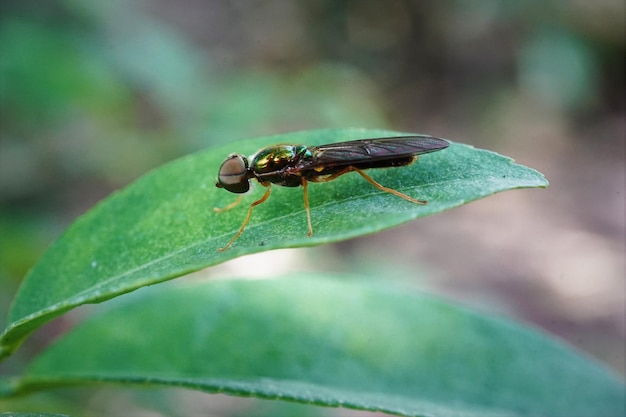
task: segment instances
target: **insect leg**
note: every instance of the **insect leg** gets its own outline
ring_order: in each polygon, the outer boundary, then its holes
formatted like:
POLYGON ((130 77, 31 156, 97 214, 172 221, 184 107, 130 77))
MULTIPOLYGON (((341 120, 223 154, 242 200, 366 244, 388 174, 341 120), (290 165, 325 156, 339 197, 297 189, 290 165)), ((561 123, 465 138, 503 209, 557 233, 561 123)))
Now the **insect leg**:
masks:
POLYGON ((227 211, 235 207, 240 204, 244 196, 244 194, 240 194, 238 198, 233 202, 222 208, 216 207, 213 208, 214 212, 220 213, 223 212, 227 211))
POLYGON ((306 179, 302 177, 301 179, 301 183, 303 187, 304 203, 306 213, 307 217, 308 227, 308 235, 310 238, 313 234, 309 204, 308 200, 307 183, 308 183, 306 179))
POLYGON ((393 189, 384 186, 377 182, 363 171, 355 167, 349 167, 351 171, 354 171, 358 173, 367 181, 380 190, 389 193, 406 200, 416 204, 421 204, 419 205, 427 204, 427 201, 415 199, 405 194, 393 189))
POLYGON ((350 172, 356 172, 362 176, 368 182, 381 191, 389 193, 413 203, 422 205, 427 203, 427 201, 415 199, 405 194, 393 189, 384 186, 377 182, 362 170, 353 166, 347 166, 346 168, 333 174, 323 178, 318 178, 311 181, 320 182, 326 182, 331 181, 335 179, 340 176, 350 172))
POLYGON ((222 252, 226 250, 240 237, 249 221, 254 207, 262 203, 267 200, 270 194, 271 188, 272 187, 268 187, 263 196, 258 200, 252 203, 249 208, 246 216, 239 230, 231 239, 225 246, 217 249, 218 252, 222 252))

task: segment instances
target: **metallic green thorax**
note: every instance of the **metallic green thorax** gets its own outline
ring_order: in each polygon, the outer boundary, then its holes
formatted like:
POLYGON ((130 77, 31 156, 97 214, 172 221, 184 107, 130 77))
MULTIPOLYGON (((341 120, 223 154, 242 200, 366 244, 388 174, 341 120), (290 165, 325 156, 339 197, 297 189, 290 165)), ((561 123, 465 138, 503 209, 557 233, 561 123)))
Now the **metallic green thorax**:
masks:
POLYGON ((279 185, 291 187, 296 187, 301 185, 302 181, 297 169, 301 163, 306 161, 312 158, 312 153, 305 145, 275 145, 261 150, 253 156, 250 162, 250 168, 253 172, 255 177, 262 183, 273 183, 279 185))

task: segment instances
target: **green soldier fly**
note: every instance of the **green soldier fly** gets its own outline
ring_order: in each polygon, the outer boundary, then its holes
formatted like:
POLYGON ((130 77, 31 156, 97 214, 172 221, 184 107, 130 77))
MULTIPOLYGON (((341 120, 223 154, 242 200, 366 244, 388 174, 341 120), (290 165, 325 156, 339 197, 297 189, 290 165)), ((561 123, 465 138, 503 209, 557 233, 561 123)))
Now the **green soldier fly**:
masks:
POLYGON ((312 236, 313 232, 309 207, 307 188, 308 182, 329 182, 346 173, 356 172, 376 188, 416 204, 426 204, 426 201, 415 199, 395 190, 385 187, 366 174, 364 170, 374 168, 402 167, 413 163, 419 155, 446 149, 450 145, 446 140, 425 135, 417 135, 356 140, 317 146, 294 145, 286 144, 270 146, 260 150, 255 154, 248 158, 240 154, 230 154, 220 167, 216 186, 241 195, 236 201, 222 208, 215 208, 216 213, 229 210, 238 205, 250 187, 249 181, 254 178, 267 189, 261 198, 251 203, 246 216, 239 230, 224 247, 217 250, 225 251, 240 237, 249 221, 254 208, 269 198, 272 184, 289 187, 303 186, 304 202, 308 225, 308 236, 312 236))

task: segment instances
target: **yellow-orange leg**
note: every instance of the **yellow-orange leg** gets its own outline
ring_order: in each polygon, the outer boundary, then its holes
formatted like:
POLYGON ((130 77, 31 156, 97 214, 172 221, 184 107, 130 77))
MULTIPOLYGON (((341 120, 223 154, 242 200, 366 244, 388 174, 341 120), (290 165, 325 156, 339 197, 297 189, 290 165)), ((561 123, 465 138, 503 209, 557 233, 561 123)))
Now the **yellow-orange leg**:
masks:
POLYGON ((213 208, 214 212, 219 213, 227 211, 239 205, 241 202, 245 194, 241 194, 235 201, 222 208, 215 207, 213 208))
POLYGON ((377 182, 363 171, 357 168, 352 166, 348 166, 343 170, 333 174, 325 178, 315 179, 310 181, 321 182, 326 182, 331 181, 342 175, 343 175, 349 172, 356 172, 361 175, 364 179, 381 191, 389 193, 413 203, 422 205, 427 203, 427 201, 415 199, 409 196, 398 191, 384 186, 377 182))
MULTIPOLYGON (((226 250, 240 237, 249 221, 254 207, 262 203, 267 200, 270 194, 271 188, 272 187, 268 187, 263 196, 258 200, 252 203, 249 208, 246 216, 239 230, 231 239, 225 246, 217 249, 218 252, 222 252, 226 250)), ((238 204, 241 200, 241 196, 235 203, 228 206, 223 209, 219 209, 219 211, 223 211, 231 208, 238 204)))
POLYGON ((304 203, 306 213, 307 217, 308 227, 308 235, 310 238, 313 234, 309 204, 308 200, 307 183, 308 183, 306 179, 302 178, 301 179, 301 183, 303 187, 304 203))

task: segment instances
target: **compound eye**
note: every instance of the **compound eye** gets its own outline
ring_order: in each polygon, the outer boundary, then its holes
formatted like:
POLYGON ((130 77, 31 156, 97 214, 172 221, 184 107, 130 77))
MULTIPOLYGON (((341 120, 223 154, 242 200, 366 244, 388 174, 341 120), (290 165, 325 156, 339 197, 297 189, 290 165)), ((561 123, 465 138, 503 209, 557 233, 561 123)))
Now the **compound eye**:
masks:
POLYGON ((222 164, 219 170, 217 186, 234 193, 244 193, 249 190, 248 171, 248 161, 244 156, 237 154, 232 154, 222 164))

